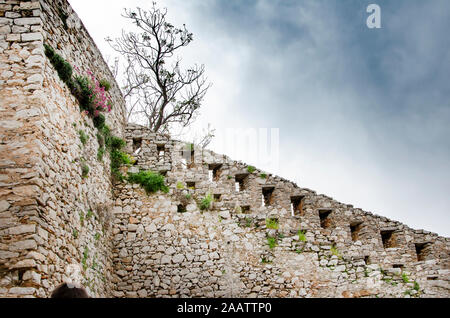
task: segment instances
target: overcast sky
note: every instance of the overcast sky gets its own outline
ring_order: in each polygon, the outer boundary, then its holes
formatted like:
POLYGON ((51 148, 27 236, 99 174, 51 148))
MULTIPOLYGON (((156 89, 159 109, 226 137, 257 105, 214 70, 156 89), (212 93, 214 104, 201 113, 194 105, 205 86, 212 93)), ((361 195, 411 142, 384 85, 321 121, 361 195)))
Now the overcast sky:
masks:
MULTIPOLYGON (((221 133, 228 127, 279 128, 280 162, 275 172, 299 185, 330 196, 341 202, 400 221, 414 228, 432 231, 448 237, 450 233, 450 39, 450 0, 370 0, 161 0, 157 2, 160 7, 167 7, 170 22, 177 26, 185 24, 194 35, 194 41, 180 54, 186 67, 193 63, 205 64, 207 76, 213 84, 205 99, 197 125, 213 124, 219 136, 211 146, 212 150, 221 150, 221 133), (368 29, 366 25, 366 8, 372 2, 381 6, 381 29, 368 29)), ((124 6, 148 8, 152 1, 69 0, 106 58, 113 55, 103 38, 119 36, 121 29, 131 27, 120 15, 124 6)), ((235 159, 247 159, 235 154, 235 159)))

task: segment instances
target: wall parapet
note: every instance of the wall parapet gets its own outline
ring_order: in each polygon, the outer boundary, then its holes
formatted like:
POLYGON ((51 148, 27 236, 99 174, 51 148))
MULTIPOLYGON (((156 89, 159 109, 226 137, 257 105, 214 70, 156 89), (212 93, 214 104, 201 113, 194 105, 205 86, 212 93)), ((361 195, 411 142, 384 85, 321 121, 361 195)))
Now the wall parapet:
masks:
POLYGON ((298 186, 294 183, 267 173, 261 178, 263 171, 256 169, 248 170, 246 164, 208 150, 198 148, 164 135, 158 135, 139 125, 129 124, 126 129, 127 151, 136 158, 136 164, 128 171, 148 170, 157 171, 165 175, 170 191, 168 195, 145 195, 132 185, 119 185, 116 191, 116 250, 114 263, 123 284, 113 294, 118 297, 139 297, 146 295, 165 297, 169 295, 184 296, 240 297, 255 296, 296 297, 300 296, 323 297, 358 297, 363 296, 400 297, 435 297, 448 295, 449 251, 449 239, 424 230, 414 230, 401 223, 337 201, 329 197, 298 186), (202 277, 203 270, 218 277, 212 288, 199 284, 203 280, 181 280, 192 288, 188 290, 182 288, 183 284, 169 283, 180 269, 194 267, 199 271, 195 277, 202 277), (280 275, 287 273, 303 287, 301 293, 291 289, 293 282, 284 284, 260 274, 267 266, 280 275), (327 292, 310 286, 312 281, 318 282, 319 273, 338 287, 327 292), (199 202, 209 193, 215 198, 210 211, 201 211, 199 202), (309 275, 297 273, 299 264, 295 259, 308 259, 309 275), (148 256, 152 260, 146 262, 147 271, 140 272, 134 258, 145 260, 148 256), (174 251, 177 256, 163 254, 167 250, 174 251), (197 250, 201 245, 207 249, 206 254, 197 250), (247 278, 260 276, 260 283, 247 278), (153 281, 168 281, 162 287, 153 281), (263 292, 260 288, 268 285, 272 287, 263 292), (212 249, 205 241, 215 242, 212 249), (164 230, 168 228, 176 230, 177 234, 164 230), (240 285, 237 293, 233 284, 240 285), (230 271, 230 275, 217 275, 230 271), (144 284, 137 284, 136 277, 144 284))

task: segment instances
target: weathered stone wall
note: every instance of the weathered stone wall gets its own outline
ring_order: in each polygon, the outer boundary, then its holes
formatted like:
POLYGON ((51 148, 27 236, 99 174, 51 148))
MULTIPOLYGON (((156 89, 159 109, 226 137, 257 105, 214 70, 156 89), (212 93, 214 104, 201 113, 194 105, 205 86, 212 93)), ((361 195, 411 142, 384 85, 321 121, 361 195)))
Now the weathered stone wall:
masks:
POLYGON ((449 297, 449 239, 421 230, 413 230, 403 224, 357 209, 271 174, 249 170, 247 165, 224 156, 190 146, 135 125, 124 126, 124 101, 111 73, 85 28, 66 1, 50 1, 0 0, 0 297, 47 297, 56 285, 64 281, 79 280, 92 296, 119 297, 384 297, 449 297), (137 164, 128 170, 150 169, 165 174, 170 193, 147 195, 139 186, 126 183, 111 184, 108 154, 101 162, 97 160, 97 131, 90 118, 80 113, 78 103, 44 55, 43 43, 49 44, 72 65, 84 73, 90 69, 98 79, 106 79, 113 85, 110 93, 114 106, 106 121, 116 135, 127 138, 127 152, 137 157, 137 164), (211 210, 201 212, 197 204, 209 193, 215 197, 211 210), (87 164, 90 169, 87 179, 81 176, 81 164, 87 164), (78 136, 81 129, 89 138, 84 146, 78 136), (276 246, 268 247, 270 237, 276 246), (268 219, 276 226, 268 226, 268 219), (80 274, 72 273, 78 267, 80 274))
POLYGON ((352 207, 278 177, 256 170, 249 173, 247 165, 213 153, 195 148, 192 163, 190 149, 182 142, 171 140, 166 136, 157 135, 140 126, 129 125, 127 131, 128 151, 136 156, 137 164, 130 170, 150 169, 164 173, 170 189, 169 194, 148 195, 136 185, 122 184, 115 187, 116 198, 114 234, 114 296, 121 297, 368 297, 449 297, 449 239, 421 230, 413 230, 402 224, 352 207), (216 199, 210 211, 200 211, 197 204, 208 193, 214 194, 216 199), (278 229, 268 228, 268 219, 277 219, 278 229), (244 188, 237 193, 235 183, 243 177, 244 188), (277 245, 270 249, 267 237, 274 237, 277 245), (267 197, 268 189, 272 189, 272 197, 267 197), (263 205, 263 191, 267 196, 263 205), (181 163, 184 156, 187 162, 181 163))
POLYGON ((83 73, 90 69, 98 79, 106 79, 113 85, 109 93, 115 107, 107 116, 107 121, 115 135, 122 136, 124 127, 124 101, 112 75, 92 39, 66 1, 0 1, 0 36, 1 134, 0 245, 0 296, 30 296, 47 297, 55 286, 68 279, 77 280, 87 287, 91 296, 109 296, 111 267, 111 241, 109 236, 110 208, 112 203, 109 159, 106 153, 102 162, 97 160, 97 131, 91 119, 81 113, 77 102, 44 54, 44 42, 50 45, 72 65, 78 67, 83 73), (81 177, 81 164, 87 164, 90 169, 87 179, 81 177), (80 129, 89 137, 86 146, 82 144, 79 137, 80 129), (73 273, 78 267, 80 274, 73 273))

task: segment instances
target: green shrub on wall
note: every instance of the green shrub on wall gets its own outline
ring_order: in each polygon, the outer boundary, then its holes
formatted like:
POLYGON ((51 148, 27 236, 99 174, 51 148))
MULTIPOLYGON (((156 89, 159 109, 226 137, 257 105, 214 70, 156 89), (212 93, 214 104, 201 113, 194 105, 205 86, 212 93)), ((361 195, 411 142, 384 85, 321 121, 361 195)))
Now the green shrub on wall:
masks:
POLYGON ((166 193, 170 190, 165 184, 164 176, 154 172, 150 171, 142 171, 138 173, 129 173, 128 177, 128 181, 132 183, 140 184, 144 188, 147 193, 154 193, 158 191, 162 191, 166 193))
POLYGON ((46 44, 44 44, 45 52, 45 54, 49 59, 52 65, 53 65, 57 72, 61 80, 69 86, 69 88, 73 87, 72 77, 73 69, 71 65, 67 62, 59 55, 54 51, 54 49, 46 44))
POLYGON ((96 128, 100 130, 101 129, 104 127, 105 123, 106 120, 104 115, 103 114, 99 114, 98 116, 93 118, 93 123, 96 128))

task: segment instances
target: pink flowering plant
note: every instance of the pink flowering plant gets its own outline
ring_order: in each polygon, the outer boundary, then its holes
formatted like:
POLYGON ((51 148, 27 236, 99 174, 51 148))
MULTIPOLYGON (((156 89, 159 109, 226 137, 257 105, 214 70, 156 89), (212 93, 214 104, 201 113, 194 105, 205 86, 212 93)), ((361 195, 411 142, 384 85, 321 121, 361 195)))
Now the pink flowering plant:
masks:
POLYGON ((78 73, 75 77, 73 92, 77 98, 80 104, 80 109, 95 120, 97 118, 100 116, 104 117, 99 113, 104 112, 110 112, 112 103, 110 98, 107 93, 104 86, 103 87, 94 75, 92 71, 88 70, 86 76, 81 75, 79 70, 76 66, 75 69, 78 73))

